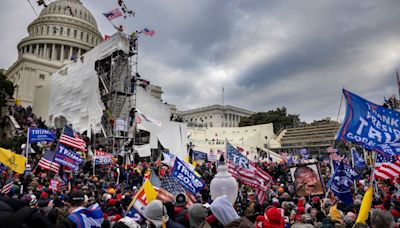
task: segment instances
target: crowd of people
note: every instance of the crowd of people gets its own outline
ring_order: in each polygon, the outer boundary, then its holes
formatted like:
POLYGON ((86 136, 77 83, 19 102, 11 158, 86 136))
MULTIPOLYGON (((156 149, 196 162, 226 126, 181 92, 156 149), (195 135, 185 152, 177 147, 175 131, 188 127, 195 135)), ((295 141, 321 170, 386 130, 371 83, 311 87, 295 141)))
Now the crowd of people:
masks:
MULTIPOLYGON (((225 194, 213 200, 210 194, 210 184, 217 172, 218 162, 203 161, 197 164, 195 171, 200 175, 205 187, 195 195, 189 193, 170 175, 173 168, 160 162, 143 162, 127 165, 123 164, 97 165, 94 171, 92 161, 89 157, 77 170, 73 171, 64 169, 54 172, 38 166, 42 153, 30 154, 28 163, 32 169, 19 176, 4 166, 0 166, 0 185, 3 189, 0 198, 0 223, 2 227, 99 227, 110 228, 143 227, 170 228, 190 227, 253 227, 260 228, 313 227, 398 227, 400 219, 400 180, 375 180, 376 189, 368 219, 366 224, 357 224, 356 219, 359 213, 364 193, 370 185, 371 167, 360 171, 361 177, 351 189, 353 198, 351 205, 346 205, 329 191, 327 184, 332 175, 330 163, 322 159, 317 163, 322 185, 312 181, 317 178, 310 169, 300 168, 294 172, 295 181, 289 171, 294 164, 283 162, 277 163, 267 159, 258 162, 258 166, 273 177, 272 184, 267 188, 265 200, 260 201, 255 188, 239 182, 238 197, 233 205, 225 194), (141 187, 146 180, 156 178, 159 185, 154 184, 158 192, 157 198, 136 208, 140 213, 131 213, 132 201, 139 196, 141 187), (8 192, 3 191, 11 177, 13 181, 8 192), (317 195, 309 194, 316 189, 322 193, 317 195), (59 184, 52 186, 54 179, 59 184), (299 186, 304 186, 300 195, 299 186), (164 193, 160 194, 161 188, 164 193)), ((12 112, 17 121, 24 127, 45 127, 44 122, 34 116, 30 108, 26 109, 16 107, 12 112)))
MULTIPOLYGON (((61 187, 57 190, 48 189, 51 179, 61 180, 62 171, 58 174, 36 167, 32 172, 22 176, 15 176, 11 192, 1 196, 0 209, 0 224, 8 224, 12 227, 79 227, 73 219, 74 212, 97 204, 101 208, 102 216, 101 227, 162 227, 163 222, 168 227, 267 227, 354 227, 362 198, 368 184, 368 181, 359 182, 354 190, 354 203, 350 206, 346 206, 333 196, 298 197, 288 172, 287 164, 266 163, 259 164, 274 178, 274 184, 268 189, 267 200, 260 203, 252 187, 243 184, 239 184, 239 195, 235 204, 231 204, 227 196, 222 196, 212 201, 209 190, 209 185, 216 172, 216 165, 212 163, 204 163, 195 168, 207 186, 197 195, 189 198, 185 192, 179 193, 169 201, 156 199, 147 204, 144 208, 143 212, 144 219, 138 221, 135 216, 129 217, 128 209, 131 202, 150 170, 157 174, 161 182, 168 177, 169 167, 152 163, 131 164, 125 167, 121 166, 97 167, 94 176, 91 164, 88 162, 80 168, 79 172, 73 172, 67 186, 61 187)), ((394 187, 390 182, 378 182, 381 194, 375 196, 368 223, 372 227, 395 227, 397 221, 400 217, 400 199, 398 195, 397 182, 394 187)), ((326 164, 320 163, 323 179, 328 180, 329 169, 326 164)), ((9 174, 5 168, 1 175, 1 185, 4 186, 9 174)), ((365 171, 365 180, 368 180, 368 171, 365 171)), ((368 227, 359 223, 356 227, 368 227)), ((34 164, 39 158, 31 160, 34 164)))

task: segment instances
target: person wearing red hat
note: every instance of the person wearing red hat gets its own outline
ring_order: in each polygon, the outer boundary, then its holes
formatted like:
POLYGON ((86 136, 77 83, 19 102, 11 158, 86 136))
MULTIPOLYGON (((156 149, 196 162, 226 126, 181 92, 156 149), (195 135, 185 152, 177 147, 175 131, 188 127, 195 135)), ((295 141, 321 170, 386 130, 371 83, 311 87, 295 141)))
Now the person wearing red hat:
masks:
POLYGON ((263 224, 263 227, 266 228, 284 228, 285 224, 285 222, 282 216, 282 213, 278 208, 274 207, 269 207, 271 208, 267 208, 265 212, 265 220, 263 224))

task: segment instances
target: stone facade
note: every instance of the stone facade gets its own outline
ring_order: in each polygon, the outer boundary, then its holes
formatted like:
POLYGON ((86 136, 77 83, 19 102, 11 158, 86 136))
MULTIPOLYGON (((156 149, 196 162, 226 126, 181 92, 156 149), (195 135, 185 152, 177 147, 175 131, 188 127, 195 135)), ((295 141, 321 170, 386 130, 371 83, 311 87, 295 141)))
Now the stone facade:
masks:
POLYGON ((177 114, 178 116, 182 117, 183 122, 187 122, 189 127, 238 127, 241 118, 249 116, 253 114, 254 112, 240 108, 228 105, 224 106, 220 105, 211 105, 213 106, 208 106, 200 108, 190 110, 186 111, 178 111, 177 114))
POLYGON ((18 51, 18 59, 7 71, 7 78, 16 85, 14 97, 20 99, 22 106, 32 106, 34 111, 37 115, 47 119, 48 102, 51 86, 51 75, 63 66, 69 63, 74 59, 78 61, 85 61, 81 57, 83 54, 98 44, 103 39, 98 29, 94 16, 85 8, 79 0, 59 0, 50 4, 42 10, 38 18, 33 21, 28 27, 28 36, 20 41, 17 47, 18 51))

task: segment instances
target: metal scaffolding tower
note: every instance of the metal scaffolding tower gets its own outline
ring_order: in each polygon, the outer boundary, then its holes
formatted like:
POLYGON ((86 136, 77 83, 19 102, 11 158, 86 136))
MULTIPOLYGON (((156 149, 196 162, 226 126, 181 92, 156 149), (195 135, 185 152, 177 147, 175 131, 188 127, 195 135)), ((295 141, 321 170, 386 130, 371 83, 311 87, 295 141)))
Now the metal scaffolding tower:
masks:
POLYGON ((132 112, 136 98, 135 90, 135 78, 137 74, 137 37, 130 37, 130 49, 129 54, 119 50, 104 58, 97 61, 95 66, 99 79, 99 87, 102 100, 105 106, 105 111, 102 118, 103 138, 104 136, 103 145, 105 150, 110 153, 117 154, 120 150, 124 150, 124 147, 133 140, 134 141, 136 131, 133 126, 134 120, 134 114, 132 117, 132 112), (133 135, 128 132, 133 130, 133 135))

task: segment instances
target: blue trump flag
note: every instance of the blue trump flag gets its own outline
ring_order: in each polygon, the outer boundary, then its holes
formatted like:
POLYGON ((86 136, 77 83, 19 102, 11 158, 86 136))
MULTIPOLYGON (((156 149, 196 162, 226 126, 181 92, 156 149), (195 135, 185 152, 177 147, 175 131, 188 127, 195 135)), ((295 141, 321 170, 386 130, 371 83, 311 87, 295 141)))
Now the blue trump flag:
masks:
POLYGON ((203 161, 207 160, 207 153, 199 151, 193 150, 193 156, 194 160, 199 160, 203 161))
POLYGON ((44 141, 49 142, 53 142, 56 138, 55 134, 52 132, 46 129, 36 128, 29 128, 28 131, 28 142, 31 143, 42 142, 44 141))
POLYGON ((234 165, 248 169, 250 169, 250 160, 247 158, 242 154, 233 146, 229 143, 227 141, 226 149, 227 147, 227 156, 229 161, 233 161, 232 162, 234 165))
POLYGON ((366 164, 364 159, 363 154, 359 153, 354 147, 352 149, 351 147, 352 161, 353 163, 355 168, 362 169, 366 168, 366 164))
POLYGON ((56 150, 54 161, 59 164, 62 165, 66 166, 74 170, 76 170, 79 168, 79 164, 83 163, 83 160, 80 155, 71 150, 64 146, 60 144, 59 144, 56 150))
POLYGON ((353 203, 351 190, 350 189, 354 181, 358 176, 358 174, 349 166, 344 165, 342 161, 337 168, 336 168, 334 173, 328 183, 328 186, 334 194, 336 196, 346 205, 350 205, 353 203))
POLYGON ((400 128, 399 124, 400 118, 400 113, 383 107, 370 102, 346 90, 342 90, 346 101, 346 115, 342 125, 336 135, 336 140, 345 140, 362 145, 366 148, 371 150, 390 155, 400 155, 400 128))
POLYGON ((188 191, 192 193, 194 196, 198 192, 205 187, 205 183, 201 180, 201 178, 197 176, 194 172, 187 167, 185 163, 178 158, 175 159, 174 167, 172 172, 172 176, 177 179, 180 184, 188 191))

